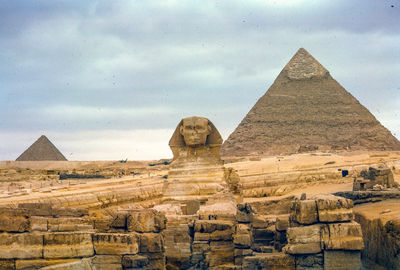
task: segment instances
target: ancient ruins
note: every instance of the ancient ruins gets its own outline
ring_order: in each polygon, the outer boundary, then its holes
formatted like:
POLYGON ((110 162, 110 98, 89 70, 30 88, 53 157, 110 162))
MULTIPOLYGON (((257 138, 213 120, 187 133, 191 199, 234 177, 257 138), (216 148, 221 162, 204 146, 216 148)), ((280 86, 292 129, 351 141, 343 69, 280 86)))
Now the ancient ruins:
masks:
POLYGON ((300 49, 281 73, 266 94, 257 103, 230 137, 224 144, 218 129, 209 119, 198 116, 186 117, 179 122, 168 143, 174 157, 170 160, 142 161, 68 161, 46 137, 42 136, 15 161, 0 161, 0 269, 89 270, 154 269, 285 269, 289 270, 324 269, 400 269, 399 245, 400 231, 400 159, 399 142, 375 118, 335 81, 323 67, 303 49, 300 49), (269 155, 274 152, 293 154, 269 155))
POLYGON ((26 150, 15 160, 18 161, 40 161, 51 160, 64 161, 68 160, 65 157, 54 145, 46 136, 43 135, 40 137, 26 150))
POLYGON ((222 154, 226 156, 261 155, 271 154, 276 155, 301 152, 324 151, 333 151, 342 149, 353 150, 400 150, 400 142, 384 127, 377 121, 375 117, 335 80, 331 76, 329 72, 304 49, 300 48, 284 68, 268 90, 257 102, 234 131, 224 143, 222 149, 222 154))

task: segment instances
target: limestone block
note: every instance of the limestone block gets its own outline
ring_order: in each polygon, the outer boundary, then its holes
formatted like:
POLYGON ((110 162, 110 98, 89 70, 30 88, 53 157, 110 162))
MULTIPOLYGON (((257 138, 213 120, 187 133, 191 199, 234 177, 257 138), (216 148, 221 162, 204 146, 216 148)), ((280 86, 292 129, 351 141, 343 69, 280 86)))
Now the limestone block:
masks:
POLYGON ((52 208, 52 215, 55 217, 79 217, 86 216, 89 214, 87 209, 77 208, 70 208, 62 207, 52 208))
POLYGON ((70 217, 62 217, 58 218, 49 218, 48 221, 48 230, 51 231, 55 232, 72 231, 84 231, 91 230, 94 228, 93 227, 88 220, 84 218, 70 217))
POLYGON ((282 232, 287 230, 289 226, 289 215, 281 215, 276 218, 276 222, 275 226, 276 230, 282 232))
POLYGON ((134 254, 138 253, 140 240, 138 234, 134 233, 95 233, 93 236, 93 243, 96 254, 105 255, 117 255, 130 254, 134 254))
POLYGON ((41 268, 43 270, 92 270, 90 259, 86 258, 77 261, 66 263, 53 265, 41 268))
POLYGON ((228 241, 232 240, 232 234, 233 234, 232 230, 226 230, 222 231, 215 231, 211 233, 204 233, 196 232, 194 235, 194 240, 197 241, 207 241, 211 240, 216 241, 228 241))
POLYGON ((26 209, 32 217, 33 216, 52 216, 52 207, 50 203, 22 203, 18 204, 18 206, 19 208, 26 209))
POLYGON ((143 253, 156 253, 163 252, 164 250, 164 241, 161 234, 157 233, 142 233, 144 234, 140 234, 140 252, 143 253))
POLYGON ((31 218, 30 216, 30 231, 47 231, 48 229, 48 219, 45 217, 36 216, 32 216, 31 218))
POLYGON ((236 231, 235 229, 236 234, 243 234, 250 233, 251 229, 249 225, 247 224, 237 224, 236 227, 236 231))
POLYGON ((362 264, 361 263, 361 258, 360 251, 344 251, 337 250, 333 251, 324 251, 324 269, 328 269, 349 270, 357 270, 361 269, 362 264))
POLYGON ((17 208, 13 207, 9 207, 1 206, 0 209, 0 215, 9 216, 21 216, 28 217, 29 215, 29 213, 27 209, 17 208))
POLYGON ((249 248, 251 245, 253 241, 252 240, 251 234, 235 234, 233 238, 234 240, 234 244, 242 248, 249 248))
POLYGON ((122 261, 122 265, 124 268, 134 268, 141 269, 147 266, 149 262, 149 258, 147 256, 139 255, 124 255, 122 261))
POLYGON ((165 264, 166 258, 164 254, 162 253, 150 253, 145 255, 149 258, 149 262, 146 268, 149 269, 165 269, 165 264))
POLYGON ((251 249, 235 249, 234 252, 234 256, 236 257, 240 257, 251 256, 253 254, 253 250, 251 249))
POLYGON ((303 270, 313 269, 318 270, 323 270, 324 268, 323 253, 318 253, 320 254, 304 255, 299 255, 295 257, 296 263, 296 269, 303 270))
POLYGON ((317 224, 313 225, 297 227, 288 228, 287 233, 287 237, 288 245, 284 247, 284 252, 291 254, 312 254, 321 252, 321 225, 317 224))
POLYGON ((122 258, 122 256, 120 255, 97 255, 97 254, 92 258, 92 262, 94 265, 107 264, 121 264, 122 258))
POLYGON ((327 224, 322 228, 321 232, 321 236, 323 244, 325 250, 362 250, 364 247, 364 242, 363 242, 361 226, 356 222, 352 222, 348 223, 337 223, 327 224))
POLYGON ((279 270, 283 269, 288 270, 292 270, 296 269, 295 266, 295 262, 294 257, 283 253, 260 253, 253 256, 248 256, 243 258, 243 262, 242 269, 256 270, 258 269, 279 270))
POLYGON ((142 210, 134 210, 130 211, 127 217, 127 227, 128 231, 145 232, 159 232, 165 229, 166 225, 166 219, 164 215, 157 211, 153 209, 146 209, 142 210))
POLYGON ((315 200, 295 200, 293 203, 291 211, 291 220, 297 222, 297 223, 307 225, 312 224, 318 222, 318 218, 317 207, 315 200))
POLYGON ((318 194, 315 198, 318 210, 319 220, 321 222, 333 222, 350 221, 354 219, 353 212, 353 201, 348 199, 331 195, 327 195, 323 196, 318 194))
POLYGON ((200 201, 198 200, 188 200, 186 203, 186 215, 192 215, 196 213, 199 210, 200 206, 200 201))
MULTIPOLYGON (((19 270, 23 270, 40 269, 44 267, 54 265, 67 263, 79 261, 76 259, 54 259, 50 260, 46 259, 17 259, 15 262, 15 269, 19 270)), ((0 269, 4 269, 2 268, 0 268, 0 269)))
POLYGON ((0 259, 0 269, 5 270, 13 270, 15 269, 14 264, 14 260, 8 259, 10 260, 6 260, 0 259))
POLYGON ((206 252, 209 251, 210 247, 209 242, 207 241, 193 241, 192 246, 192 253, 197 254, 201 254, 206 252))
POLYGON ((196 232, 207 233, 211 233, 215 231, 231 230, 233 228, 234 224, 233 222, 224 220, 196 220, 194 224, 194 231, 196 232))
POLYGON ((28 231, 30 227, 28 218, 24 216, 16 216, 0 215, 0 231, 11 232, 23 232, 28 231))
POLYGON ((110 226, 114 228, 126 228, 127 224, 127 213, 117 213, 119 212, 112 214, 112 219, 113 219, 110 226))
POLYGON ((122 263, 121 265, 122 260, 122 256, 120 255, 95 255, 92 259, 92 266, 94 270, 122 270, 122 263))
POLYGON ((44 235, 44 245, 43 254, 44 258, 66 258, 83 257, 87 257, 92 256, 94 252, 93 248, 92 237, 90 233, 71 232, 67 233, 58 232, 56 233, 48 233, 44 235))
POLYGON ((110 230, 111 229, 111 225, 113 221, 113 219, 111 216, 107 216, 103 217, 97 217, 92 220, 94 229, 98 232, 106 232, 110 230))
POLYGON ((4 233, 0 235, 0 259, 13 259, 11 258, 23 259, 38 258, 42 257, 43 251, 43 235, 34 233, 10 234, 4 233))
POLYGON ((242 211, 237 211, 237 221, 243 223, 250 223, 252 216, 251 218, 251 213, 247 213, 242 211))
POLYGON ((210 252, 206 254, 206 261, 208 262, 209 266, 209 267, 213 267, 222 265, 228 263, 234 263, 234 247, 231 241, 213 241, 211 242, 210 243, 210 252))

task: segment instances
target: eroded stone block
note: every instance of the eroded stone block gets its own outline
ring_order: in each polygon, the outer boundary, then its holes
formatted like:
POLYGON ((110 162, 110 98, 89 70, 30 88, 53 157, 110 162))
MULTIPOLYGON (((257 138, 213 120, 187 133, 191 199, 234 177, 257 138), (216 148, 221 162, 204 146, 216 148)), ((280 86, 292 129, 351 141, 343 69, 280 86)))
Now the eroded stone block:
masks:
POLYGON ((139 246, 140 240, 138 234, 134 233, 128 233, 124 234, 120 233, 97 233, 93 235, 93 243, 96 254, 107 255, 116 255, 131 254, 135 254, 139 252, 139 246))
POLYGON ((315 200, 297 200, 293 202, 291 215, 291 219, 297 223, 306 225, 311 224, 318 222, 318 218, 317 207, 315 200))
POLYGON ((324 269, 328 269, 349 270, 357 270, 361 269, 361 256, 359 251, 342 251, 337 250, 333 251, 324 251, 324 269))
POLYGON ((55 233, 49 233, 44 235, 44 241, 43 258, 63 258, 86 257, 91 257, 94 253, 91 233, 78 233, 80 232, 70 233, 72 232, 66 233, 59 232, 55 233))
POLYGON ((127 227, 128 231, 145 232, 160 232, 161 230, 165 229, 166 225, 166 219, 164 215, 157 211, 153 209, 146 209, 142 210, 131 210, 127 216, 127 227))
POLYGON ((364 247, 364 242, 363 242, 361 226, 356 222, 352 222, 348 223, 335 223, 327 224, 321 229, 322 234, 321 234, 323 245, 325 250, 362 250, 364 247))
POLYGON ((43 253, 43 235, 41 234, 30 233, 12 234, 2 233, 0 239, 0 259, 11 259, 13 258, 20 259, 41 258, 43 253))
POLYGON ((329 195, 321 196, 323 195, 314 196, 315 198, 318 210, 319 222, 334 222, 351 221, 354 217, 352 207, 353 209, 353 204, 352 200, 347 199, 340 197, 329 195))
POLYGON ((284 251, 290 254, 310 254, 317 253, 321 252, 321 225, 317 224, 315 225, 304 226, 298 227, 294 227, 288 228, 287 233, 287 237, 288 245, 284 247, 284 251))

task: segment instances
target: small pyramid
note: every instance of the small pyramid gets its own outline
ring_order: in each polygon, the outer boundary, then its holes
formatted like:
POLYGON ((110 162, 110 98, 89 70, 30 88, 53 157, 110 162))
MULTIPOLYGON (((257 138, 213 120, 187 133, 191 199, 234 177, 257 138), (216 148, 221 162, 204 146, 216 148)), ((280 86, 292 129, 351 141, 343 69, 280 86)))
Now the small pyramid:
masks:
POLYGON ((227 156, 260 155, 271 155, 313 151, 346 150, 400 150, 400 142, 363 106, 335 80, 331 76, 329 72, 312 56, 305 49, 300 48, 280 73, 270 88, 257 102, 235 130, 222 145, 222 155, 227 156))
POLYGON ((56 148, 46 136, 43 135, 37 140, 26 150, 15 160, 17 161, 67 161, 63 154, 56 148))

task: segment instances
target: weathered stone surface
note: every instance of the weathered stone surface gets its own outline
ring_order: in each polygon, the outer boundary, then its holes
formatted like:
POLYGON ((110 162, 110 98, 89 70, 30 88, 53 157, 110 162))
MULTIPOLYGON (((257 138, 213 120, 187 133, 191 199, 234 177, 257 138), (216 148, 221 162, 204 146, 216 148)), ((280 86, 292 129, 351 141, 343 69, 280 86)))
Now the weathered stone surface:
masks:
POLYGON ((323 245, 325 250, 363 250, 364 246, 361 227, 359 223, 353 222, 348 223, 336 223, 328 224, 322 227, 321 234, 323 245))
POLYGON ((55 217, 78 217, 87 216, 88 214, 88 209, 76 208, 57 207, 52 209, 52 215, 55 217))
POLYGON ((197 200, 190 200, 186 201, 186 215, 192 215, 196 213, 200 208, 200 202, 197 200))
POLYGON ((52 211, 52 207, 50 203, 21 203, 17 205, 19 206, 18 207, 22 209, 25 209, 30 212, 28 213, 32 216, 51 216, 53 215, 52 211))
POLYGON ((206 233, 211 233, 215 231, 231 230, 233 228, 234 224, 233 222, 224 220, 196 220, 194 224, 194 230, 195 232, 206 233))
POLYGON ((90 259, 86 258, 76 261, 67 263, 59 264, 54 265, 41 268, 41 269, 46 270, 92 270, 90 259))
POLYGON ((240 257, 251 256, 253 254, 253 250, 249 249, 235 249, 234 252, 234 256, 236 257, 240 257))
POLYGON ((236 234, 243 234, 250 233, 251 229, 249 225, 247 224, 237 224, 236 227, 236 231, 235 229, 236 234))
POLYGON ((29 230, 30 224, 29 226, 29 221, 26 217, 22 216, 12 216, 0 215, 0 231, 11 232, 24 232, 29 230))
POLYGON ((210 243, 210 252, 206 254, 206 261, 208 262, 209 266, 209 267, 213 267, 218 266, 229 263, 234 263, 234 247, 232 242, 224 241, 214 241, 210 243))
POLYGON ((351 200, 340 197, 329 195, 324 196, 318 194, 315 198, 318 210, 318 216, 320 222, 334 222, 351 221, 354 217, 352 207, 353 209, 353 203, 351 200))
POLYGON ((144 234, 140 234, 140 252, 143 253, 156 253, 163 252, 164 250, 164 242, 162 237, 161 234, 153 233, 142 233, 144 234))
POLYGON ((248 270, 246 269, 253 270, 261 269, 282 270, 282 269, 289 270, 295 270, 295 262, 294 257, 283 253, 275 253, 267 254, 263 253, 259 253, 252 256, 248 256, 243 258, 243 263, 242 268, 248 270))
POLYGON ((311 270, 309 269, 318 270, 323 270, 324 266, 323 253, 318 254, 306 255, 301 255, 295 256, 296 265, 296 269, 301 270, 311 270))
POLYGON ((287 233, 287 237, 288 245, 284 247, 285 252, 292 254, 310 254, 317 253, 321 252, 321 227, 320 223, 315 225, 288 228, 287 233))
POLYGON ((139 235, 135 233, 97 233, 93 235, 93 243, 96 254, 109 255, 135 254, 139 252, 139 244, 140 242, 139 235))
POLYGON ((77 232, 71 233, 59 233, 49 233, 44 235, 44 241, 43 258, 63 258, 86 257, 91 257, 94 253, 91 233, 81 233, 77 232))
POLYGON ((234 244, 242 248, 249 248, 251 245, 253 241, 252 240, 251 234, 235 234, 234 237, 234 244))
POLYGON ((48 230, 53 232, 80 231, 86 231, 91 230, 94 228, 93 227, 87 219, 75 217, 61 217, 57 218, 48 218, 47 222, 48 230))
POLYGON ((30 218, 30 231, 47 231, 48 229, 48 218, 45 217, 33 216, 31 217, 30 218))
POLYGON ((144 268, 148 265, 149 261, 149 259, 147 256, 139 255, 124 255, 122 260, 122 264, 124 268, 133 268, 140 269, 144 268))
POLYGON ((281 215, 276 218, 276 222, 275 227, 277 231, 286 231, 288 229, 289 225, 289 215, 281 215))
POLYGON ((158 232, 166 228, 166 219, 164 215, 157 211, 153 209, 144 209, 142 210, 131 210, 127 217, 127 225, 128 231, 145 232, 158 232))
POLYGON ((335 251, 324 251, 324 269, 328 269, 349 270, 357 270, 361 269, 361 256, 359 251, 342 251, 339 250, 335 251))
POLYGON ((227 230, 223 231, 215 231, 211 233, 204 233, 196 232, 194 236, 194 240, 197 241, 211 241, 209 240, 217 241, 221 240, 222 241, 227 241, 232 240, 232 230, 227 230))
POLYGON ((291 215, 291 219, 296 222, 302 224, 306 225, 311 224, 318 222, 318 217, 316 201, 314 200, 295 200, 292 207, 291 215))
POLYGON ((23 259, 38 258, 42 257, 43 251, 43 235, 30 233, 12 234, 2 233, 0 239, 0 258, 3 259, 13 259, 11 258, 23 259))
MULTIPOLYGON (((54 265, 67 263, 79 261, 76 259, 26 259, 17 259, 15 262, 15 269, 20 270, 24 270, 41 269, 44 267, 54 265)), ((4 268, 0 268, 1 269, 3 269, 4 268)))
POLYGON ((0 269, 5 270, 13 270, 15 269, 15 265, 14 260, 8 260, 0 259, 0 269))
POLYGON ((122 256, 118 255, 95 255, 92 259, 92 266, 93 266, 95 270, 122 270, 122 266, 121 262, 122 260, 122 256))

